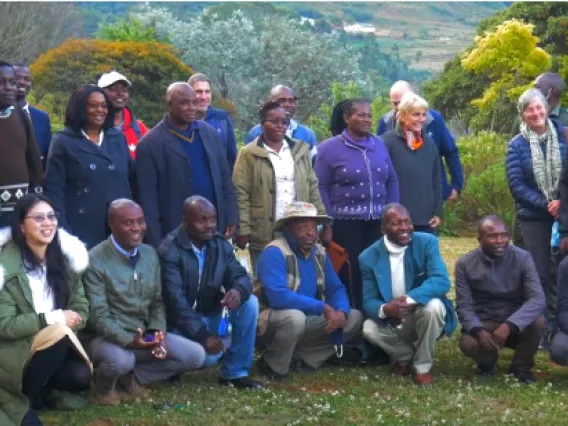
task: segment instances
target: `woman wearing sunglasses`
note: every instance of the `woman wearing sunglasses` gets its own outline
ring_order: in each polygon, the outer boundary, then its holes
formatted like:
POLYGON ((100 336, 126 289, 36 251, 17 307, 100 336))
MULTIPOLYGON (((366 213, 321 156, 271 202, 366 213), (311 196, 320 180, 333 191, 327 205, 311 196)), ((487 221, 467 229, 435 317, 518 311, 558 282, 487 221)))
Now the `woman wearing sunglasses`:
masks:
POLYGON ((11 228, 0 229, 0 425, 42 425, 35 411, 47 405, 53 408, 68 408, 82 399, 70 394, 90 388, 91 364, 74 333, 85 326, 88 315, 88 305, 81 281, 81 274, 88 266, 88 253, 82 242, 58 227, 58 215, 49 201, 43 196, 30 193, 22 197, 16 204, 11 228))
POLYGON ((309 144, 286 137, 286 132, 289 122, 285 111, 277 102, 269 101, 262 106, 259 114, 262 132, 257 138, 240 150, 233 174, 233 181, 237 195, 240 225, 237 231, 236 244, 242 249, 249 245, 253 274, 256 270, 256 262, 260 253, 273 238, 273 224, 282 217, 287 204, 293 201, 303 201, 313 204, 321 216, 326 213, 318 191, 317 180, 313 170, 309 144))

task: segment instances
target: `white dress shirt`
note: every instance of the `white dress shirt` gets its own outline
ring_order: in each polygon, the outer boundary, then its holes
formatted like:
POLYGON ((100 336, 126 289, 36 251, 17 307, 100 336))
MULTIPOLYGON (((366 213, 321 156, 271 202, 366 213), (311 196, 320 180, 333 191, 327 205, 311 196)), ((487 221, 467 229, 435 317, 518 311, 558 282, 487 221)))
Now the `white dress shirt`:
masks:
POLYGON ((294 160, 291 153, 291 149, 285 139, 279 153, 265 144, 264 146, 267 151, 274 170, 276 182, 276 202, 274 222, 283 217, 286 206, 291 202, 295 200, 295 185, 294 174, 295 176, 294 160))

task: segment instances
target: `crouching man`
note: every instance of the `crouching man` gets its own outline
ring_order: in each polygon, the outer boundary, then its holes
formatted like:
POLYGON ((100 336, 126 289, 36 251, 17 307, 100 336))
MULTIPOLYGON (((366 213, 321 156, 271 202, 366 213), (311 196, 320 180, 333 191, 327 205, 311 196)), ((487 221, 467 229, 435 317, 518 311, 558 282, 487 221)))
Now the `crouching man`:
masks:
POLYGON ((181 225, 167 236, 158 251, 162 268, 163 288, 168 320, 168 330, 172 330, 199 344, 202 352, 206 358, 204 367, 214 366, 221 357, 223 363, 220 372, 220 383, 242 389, 260 389, 262 384, 249 378, 249 371, 252 366, 258 313, 258 301, 252 293, 252 282, 246 271, 235 257, 232 245, 217 230, 217 211, 211 202, 200 196, 193 196, 185 200, 181 225))
POLYGON ((132 397, 146 398, 150 395, 144 385, 166 379, 172 375, 200 368, 205 359, 200 346, 182 337, 166 332, 166 320, 161 288, 160 268, 158 258, 153 248, 142 243, 146 228, 143 211, 139 205, 130 200, 120 199, 111 203, 108 212, 108 223, 112 233, 108 239, 94 247, 89 253, 90 264, 83 278, 86 291, 90 304, 89 330, 96 335, 88 344, 88 352, 95 367, 94 382, 94 397, 97 402, 104 405, 120 405, 120 397, 115 388, 116 381, 132 397))
POLYGON ((502 219, 496 216, 488 216, 480 220, 478 227, 479 248, 473 250, 458 259, 455 269, 456 297, 457 311, 462 328, 460 343, 460 350, 477 363, 477 374, 481 376, 492 376, 502 348, 507 347, 515 350, 509 372, 515 376, 520 382, 529 384, 535 382, 531 370, 534 365, 544 321, 545 298, 534 262, 529 253, 515 246, 509 246, 509 234, 502 219))
POLYGON ((359 258, 363 282, 365 314, 370 318, 365 321, 363 328, 363 336, 370 342, 380 347, 388 353, 394 363, 393 374, 401 376, 413 374, 416 385, 429 386, 433 383, 432 368, 436 341, 445 334, 450 336, 454 330, 457 322, 452 303, 446 296, 450 288, 450 281, 447 270, 440 253, 437 237, 424 233, 413 232, 413 225, 407 209, 399 204, 389 204, 382 211, 381 224, 384 237, 365 250, 359 258))
POLYGON ((262 374, 274 380, 285 379, 291 366, 296 370, 315 370, 333 355, 340 356, 345 342, 360 334, 363 321, 362 313, 350 308, 345 288, 335 272, 330 260, 322 246, 316 243, 319 235, 318 226, 330 223, 329 216, 318 216, 316 208, 312 204, 301 202, 292 202, 287 207, 283 217, 274 224, 274 232, 281 233, 280 237, 268 244, 259 257, 257 271, 263 302, 268 307, 260 312, 257 347, 265 352, 257 365, 262 374))

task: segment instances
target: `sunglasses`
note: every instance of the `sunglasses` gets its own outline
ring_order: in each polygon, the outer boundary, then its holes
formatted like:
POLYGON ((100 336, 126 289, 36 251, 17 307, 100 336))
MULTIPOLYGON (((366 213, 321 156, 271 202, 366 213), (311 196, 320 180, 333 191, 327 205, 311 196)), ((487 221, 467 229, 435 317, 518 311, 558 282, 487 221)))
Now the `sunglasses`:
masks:
POLYGON ((38 213, 33 215, 26 216, 25 218, 28 219, 30 218, 34 220, 37 224, 41 224, 47 220, 48 221, 52 223, 56 223, 58 221, 59 217, 60 216, 58 212, 51 212, 46 214, 42 213, 38 213))

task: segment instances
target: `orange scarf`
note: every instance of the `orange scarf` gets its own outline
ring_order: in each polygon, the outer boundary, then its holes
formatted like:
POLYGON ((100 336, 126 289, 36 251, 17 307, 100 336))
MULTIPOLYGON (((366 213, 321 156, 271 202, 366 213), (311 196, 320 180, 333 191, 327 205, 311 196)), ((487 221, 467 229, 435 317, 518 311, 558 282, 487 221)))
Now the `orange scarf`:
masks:
POLYGON ((422 147, 423 143, 423 141, 421 133, 416 134, 410 131, 405 131, 406 137, 406 142, 408 147, 414 151, 417 150, 422 147))

